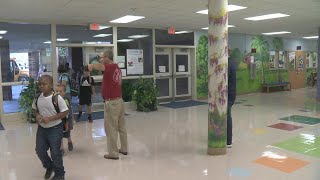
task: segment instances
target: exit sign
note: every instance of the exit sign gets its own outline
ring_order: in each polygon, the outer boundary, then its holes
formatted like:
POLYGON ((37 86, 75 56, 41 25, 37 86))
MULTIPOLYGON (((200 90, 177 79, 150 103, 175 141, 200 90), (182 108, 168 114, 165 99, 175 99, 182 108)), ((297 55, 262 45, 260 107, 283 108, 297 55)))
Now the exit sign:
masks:
POLYGON ((168 34, 175 34, 175 28, 171 27, 169 27, 168 30, 168 34))
POLYGON ((90 30, 99 30, 99 27, 100 25, 96 23, 93 23, 89 25, 90 30))

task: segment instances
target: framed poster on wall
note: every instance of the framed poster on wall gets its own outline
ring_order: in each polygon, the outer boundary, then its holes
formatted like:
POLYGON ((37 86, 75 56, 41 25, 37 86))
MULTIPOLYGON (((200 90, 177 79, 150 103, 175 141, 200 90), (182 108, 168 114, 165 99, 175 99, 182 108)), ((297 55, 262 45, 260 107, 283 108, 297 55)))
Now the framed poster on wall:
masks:
POLYGON ((269 62, 269 68, 270 70, 274 70, 276 66, 275 67, 276 61, 276 52, 274 51, 270 51, 269 62))
POLYGON ((295 58, 296 60, 295 52, 289 52, 289 70, 295 70, 295 61, 296 63, 295 58))
POLYGON ((127 49, 127 75, 139 75, 143 74, 143 60, 144 62, 143 55, 143 50, 141 49, 127 49))
POLYGON ((298 58, 298 70, 304 70, 304 56, 303 55, 299 55, 298 58))
POLYGON ((285 53, 284 51, 279 51, 278 65, 279 69, 286 69, 286 66, 285 53))
POLYGON ((317 68, 317 53, 315 52, 307 52, 306 55, 306 68, 317 68))

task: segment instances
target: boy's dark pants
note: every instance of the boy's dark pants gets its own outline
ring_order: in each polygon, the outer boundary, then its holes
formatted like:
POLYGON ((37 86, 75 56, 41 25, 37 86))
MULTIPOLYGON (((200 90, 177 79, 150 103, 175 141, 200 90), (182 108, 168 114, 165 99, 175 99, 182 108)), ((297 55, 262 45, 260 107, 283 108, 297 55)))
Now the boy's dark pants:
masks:
POLYGON ((61 147, 61 143, 63 136, 63 125, 61 122, 60 124, 50 128, 44 128, 39 125, 38 128, 36 138, 36 152, 43 165, 44 168, 49 169, 47 168, 51 168, 54 170, 55 174, 56 175, 60 176, 64 176, 65 171, 64 170, 62 155, 60 148, 61 147), (47 152, 50 148, 51 156, 51 158, 49 157, 47 152))

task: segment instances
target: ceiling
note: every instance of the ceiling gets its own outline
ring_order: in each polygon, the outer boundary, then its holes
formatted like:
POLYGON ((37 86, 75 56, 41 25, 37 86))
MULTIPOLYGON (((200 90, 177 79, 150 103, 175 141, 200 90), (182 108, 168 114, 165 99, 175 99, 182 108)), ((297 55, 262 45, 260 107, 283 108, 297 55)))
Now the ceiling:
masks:
MULTIPOLYGON (((154 28, 165 29, 172 26, 179 30, 199 30, 204 27, 208 26, 207 17, 208 16, 194 13, 200 10, 206 9, 208 0, 118 0, 116 1, 106 0, 14 0, 1 0, 0 13, 1 21, 50 23, 65 24, 86 24, 95 22, 103 24, 110 25, 109 21, 129 14, 145 16, 147 18, 131 23, 119 26, 134 27, 154 28)), ((235 25, 235 28, 229 28, 230 33, 262 34, 266 32, 285 31, 289 31, 293 34, 280 35, 283 37, 301 38, 305 36, 317 35, 320 24, 320 0, 229 0, 229 4, 239 5, 248 7, 247 9, 238 11, 229 12, 229 24, 235 25), (247 17, 266 14, 279 13, 289 14, 291 17, 256 22, 244 20, 247 17)))

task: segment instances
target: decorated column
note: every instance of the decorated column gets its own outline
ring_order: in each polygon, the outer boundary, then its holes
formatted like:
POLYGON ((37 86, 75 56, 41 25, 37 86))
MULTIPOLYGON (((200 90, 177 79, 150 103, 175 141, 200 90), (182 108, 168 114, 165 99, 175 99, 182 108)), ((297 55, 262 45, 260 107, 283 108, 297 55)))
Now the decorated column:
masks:
POLYGON ((316 97, 317 101, 320 101, 320 81, 319 83, 320 79, 320 26, 318 29, 318 52, 317 67, 317 86, 316 84, 317 88, 317 93, 316 97))
POLYGON ((207 151, 208 155, 222 155, 226 154, 227 118, 227 101, 228 93, 227 95, 228 69, 228 10, 227 12, 228 4, 228 0, 208 0, 208 16, 209 20, 208 41, 208 102, 209 106, 208 117, 208 149, 207 151))

